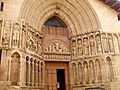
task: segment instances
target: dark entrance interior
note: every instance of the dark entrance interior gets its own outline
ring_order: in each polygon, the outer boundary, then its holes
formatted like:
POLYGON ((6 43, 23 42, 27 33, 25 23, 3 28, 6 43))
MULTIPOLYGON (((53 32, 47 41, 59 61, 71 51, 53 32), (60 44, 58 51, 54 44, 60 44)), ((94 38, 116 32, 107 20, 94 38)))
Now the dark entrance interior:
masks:
POLYGON ((57 69, 57 90, 66 90, 65 83, 65 69, 57 69))

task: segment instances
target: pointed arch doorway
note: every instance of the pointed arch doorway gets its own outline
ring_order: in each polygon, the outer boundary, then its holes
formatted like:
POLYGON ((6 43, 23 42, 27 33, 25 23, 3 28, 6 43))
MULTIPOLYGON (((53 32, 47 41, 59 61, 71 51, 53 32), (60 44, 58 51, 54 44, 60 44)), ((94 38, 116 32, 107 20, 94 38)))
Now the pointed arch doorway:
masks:
POLYGON ((69 87, 69 63, 70 57, 69 48, 68 31, 67 25, 59 18, 56 16, 52 16, 54 17, 49 18, 45 23, 42 29, 43 37, 44 37, 43 40, 43 47, 44 45, 43 49, 45 62, 45 90, 70 90, 69 87))

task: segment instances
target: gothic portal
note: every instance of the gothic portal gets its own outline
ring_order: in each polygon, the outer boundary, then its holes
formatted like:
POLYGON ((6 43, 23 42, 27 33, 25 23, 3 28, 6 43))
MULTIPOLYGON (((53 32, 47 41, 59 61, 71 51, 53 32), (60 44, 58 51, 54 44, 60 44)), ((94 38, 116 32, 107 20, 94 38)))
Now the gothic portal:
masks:
POLYGON ((0 0, 0 11, 0 90, 120 90, 120 28, 120 15, 118 15, 120 11, 120 1, 116 0, 0 0))

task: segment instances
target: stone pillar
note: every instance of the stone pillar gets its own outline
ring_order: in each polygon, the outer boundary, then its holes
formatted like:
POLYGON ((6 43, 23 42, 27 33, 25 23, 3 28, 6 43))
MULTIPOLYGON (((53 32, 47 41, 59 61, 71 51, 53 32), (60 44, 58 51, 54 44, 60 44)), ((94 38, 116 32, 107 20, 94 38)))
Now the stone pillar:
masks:
POLYGON ((99 82, 98 81, 97 70, 96 66, 97 68, 96 63, 97 62, 94 63, 95 69, 95 83, 99 82))
POLYGON ((41 79, 42 87, 44 87, 45 83, 44 78, 45 80, 45 73, 44 75, 45 70, 44 63, 43 61, 41 64, 41 79))
POLYGON ((77 62, 76 69, 76 80, 77 84, 76 82, 77 86, 79 84, 79 80, 78 69, 78 64, 77 62))
POLYGON ((36 79, 36 83, 35 86, 38 86, 38 62, 34 63, 36 64, 36 77, 35 75, 36 79))
POLYGON ((30 86, 30 77, 31 71, 30 73, 31 69, 31 65, 29 64, 31 64, 30 60, 26 61, 28 62, 28 69, 27 80, 28 80, 27 85, 30 86))
POLYGON ((10 43, 9 44, 11 48, 12 46, 12 38, 13 26, 13 21, 12 21, 10 29, 11 29, 10 34, 10 43))
POLYGON ((33 87, 34 85, 34 68, 35 64, 34 66, 34 60, 30 63, 32 63, 32 75, 31 79, 32 77, 32 82, 31 83, 33 87))
POLYGON ((39 82, 38 80, 38 85, 41 86, 41 65, 39 60, 38 65, 38 70, 39 68, 38 73, 39 76, 38 77, 39 82))
POLYGON ((20 80, 21 86, 26 86, 26 60, 23 56, 21 59, 21 71, 20 69, 21 77, 20 75, 21 80, 21 82, 20 80))
POLYGON ((1 30, 0 41, 0 47, 2 44, 2 40, 3 34, 4 24, 4 20, 2 20, 2 25, 1 30))
POLYGON ((25 63, 26 65, 25 59, 26 58, 22 57, 20 59, 20 75, 19 79, 20 77, 19 84, 21 86, 25 86, 26 74, 25 76, 26 67, 25 63))
POLYGON ((10 81, 11 76, 10 78, 11 69, 11 62, 12 58, 10 58, 8 62, 8 79, 9 83, 10 81))

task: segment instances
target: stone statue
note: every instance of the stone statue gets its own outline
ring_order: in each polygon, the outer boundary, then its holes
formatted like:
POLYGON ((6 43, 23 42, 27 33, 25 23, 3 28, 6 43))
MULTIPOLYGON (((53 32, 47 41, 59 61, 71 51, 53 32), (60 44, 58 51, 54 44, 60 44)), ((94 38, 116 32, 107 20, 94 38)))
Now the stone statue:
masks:
POLYGON ((8 42, 7 33, 3 36, 5 37, 2 37, 2 44, 6 46, 7 44, 8 46, 8 42))
POLYGON ((19 40, 19 31, 15 30, 14 32, 13 30, 13 44, 14 48, 16 46, 18 46, 19 40))
POLYGON ((38 42, 38 54, 41 55, 42 53, 42 49, 41 42, 38 42))
POLYGON ((101 53, 102 52, 101 45, 101 40, 100 35, 97 35, 96 37, 96 41, 97 53, 101 53))
POLYGON ((19 28, 20 30, 19 24, 15 24, 13 28, 13 44, 14 48, 16 46, 18 46, 19 42, 19 28))
POLYGON ((92 37, 90 37, 90 51, 91 55, 94 55, 95 53, 95 47, 94 38, 92 37))
POLYGON ((108 42, 107 44, 107 39, 104 33, 102 36, 103 48, 104 52, 107 53, 108 51, 108 46, 107 48, 108 44, 107 46, 108 42))
POLYGON ((79 57, 80 56, 83 54, 82 51, 82 40, 80 38, 77 43, 78 45, 77 53, 79 57))
POLYGON ((76 56, 77 55, 76 51, 76 47, 73 47, 72 54, 73 52, 73 56, 76 56))
POLYGON ((84 38, 84 54, 87 55, 89 54, 89 48, 88 39, 86 38, 84 38))

